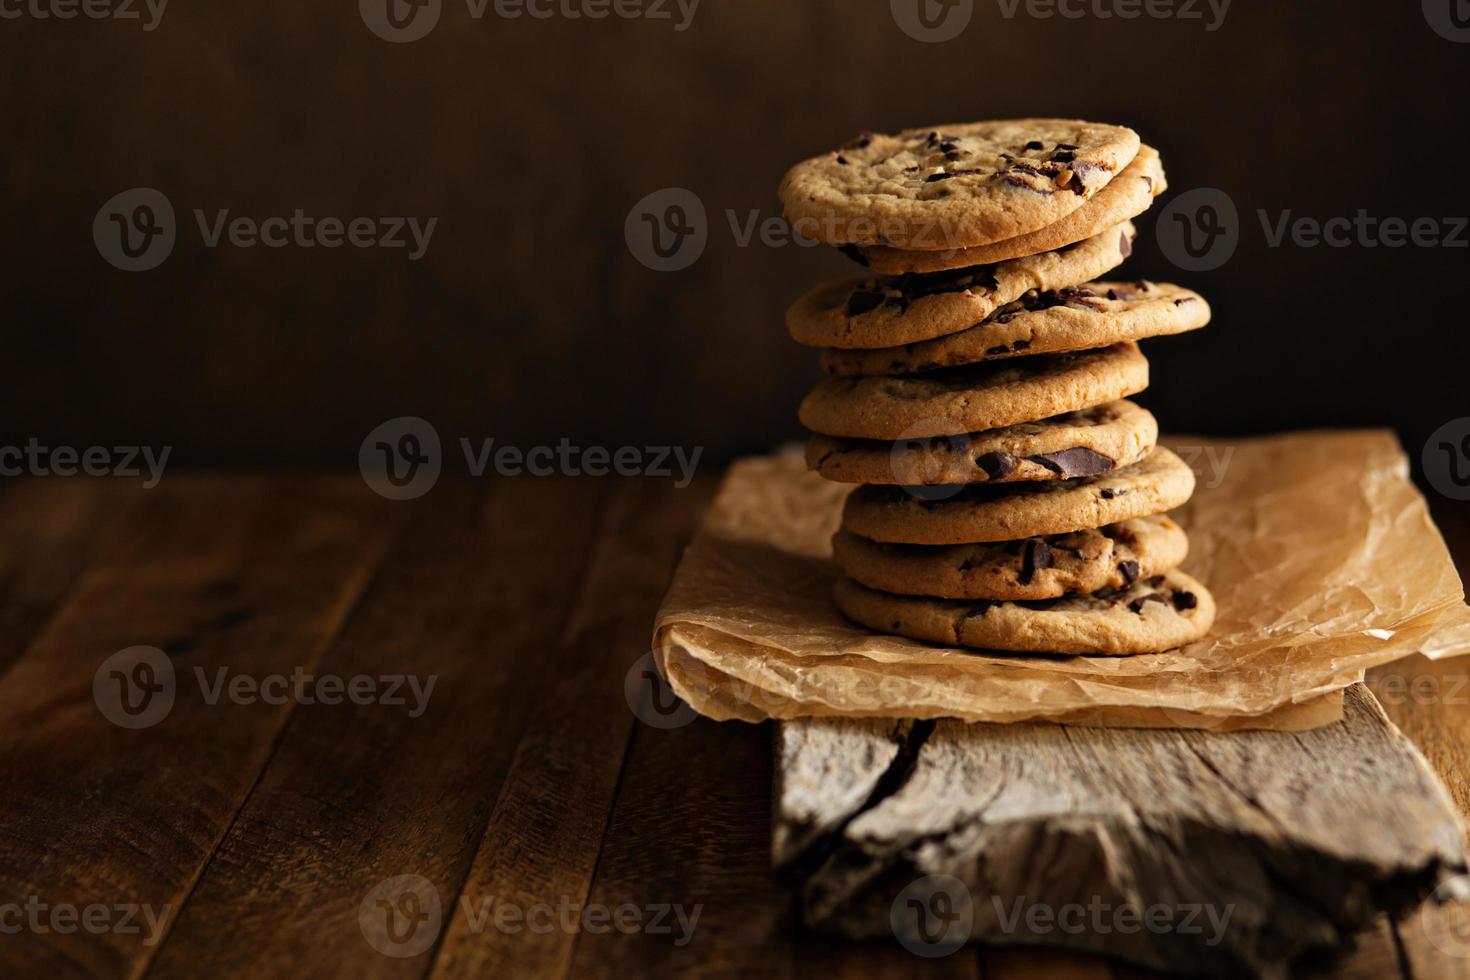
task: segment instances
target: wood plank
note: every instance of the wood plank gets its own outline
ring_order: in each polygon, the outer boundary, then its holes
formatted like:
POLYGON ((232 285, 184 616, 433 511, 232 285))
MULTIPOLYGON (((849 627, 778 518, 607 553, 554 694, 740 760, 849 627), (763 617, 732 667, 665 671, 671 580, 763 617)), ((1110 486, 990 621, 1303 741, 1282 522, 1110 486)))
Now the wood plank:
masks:
MULTIPOLYGON (((248 664, 255 671, 289 671, 292 664, 310 668, 360 593, 377 561, 386 531, 376 513, 378 503, 356 479, 336 478, 307 483, 220 476, 172 478, 149 492, 137 514, 108 530, 124 543, 89 566, 64 604, 0 682, 0 792, 7 804, 0 816, 0 896, 61 906, 144 907, 158 915, 179 906, 268 756, 287 711, 266 705, 208 704, 191 673, 248 664), (129 731, 109 723, 94 700, 93 679, 109 654, 142 643, 165 649, 178 684, 170 712, 153 727, 129 731)), ((136 975, 144 968, 165 925, 139 919, 144 935, 115 930, 60 932, 29 927, 0 944, 0 959, 9 975, 136 975)))
POLYGON ((631 732, 636 720, 625 697, 625 677, 647 651, 650 623, 684 546, 716 487, 712 479, 701 479, 682 491, 669 484, 625 484, 618 495, 575 610, 562 629, 558 645, 566 648, 565 668, 545 697, 535 704, 460 897, 461 909, 452 919, 433 968, 435 977, 527 976, 558 977, 567 972, 631 732), (566 902, 572 920, 545 932, 496 930, 494 909, 506 905, 523 910, 566 902), (483 913, 473 918, 462 903, 483 913))
MULTIPOLYGON (((913 728, 912 763, 887 793, 852 816, 829 839, 812 845, 822 860, 803 880, 803 914, 812 926, 853 937, 893 936, 889 907, 905 887, 941 888, 944 874, 958 879, 973 908, 973 938, 1006 943, 1046 943, 1107 953, 1159 968, 1275 974, 1313 948, 1340 949, 1377 908, 1402 909, 1466 865, 1460 826, 1446 796, 1409 742, 1396 734, 1363 687, 1350 690, 1344 722, 1306 733, 1218 733, 1065 728, 1053 725, 967 726, 948 721, 913 728), (1117 910, 1162 905, 1179 928, 1129 930, 1117 910), (1063 908, 1097 902, 1113 928, 1072 928, 1062 923, 1063 908), (1197 933, 1186 933, 1184 916, 1196 904, 1215 914, 1197 933)), ((786 820, 784 796, 776 820, 786 820)))
MULTIPOLYGON (((1470 818, 1470 663, 1464 658, 1434 662, 1417 656, 1370 671, 1368 683, 1382 701, 1389 717, 1422 752, 1450 790, 1461 813, 1470 818)), ((1470 904, 1457 899, 1446 904, 1429 903, 1393 926, 1395 950, 1414 978, 1470 977, 1470 904)), ((1470 506, 1430 495, 1431 510, 1463 579, 1470 579, 1470 506)))
POLYGON ((443 484, 410 507, 410 522, 369 593, 320 666, 342 677, 400 675, 437 679, 426 711, 414 718, 402 707, 355 703, 296 711, 269 765, 202 877, 152 970, 158 977, 307 975, 312 977, 419 976, 426 971, 500 790, 530 706, 542 696, 561 668, 549 639, 570 614, 610 484, 606 480, 530 479, 493 482, 488 499, 478 486, 443 484), (397 878, 415 876, 423 903, 414 909, 397 878))
POLYGON ((135 485, 95 479, 66 478, 5 480, 0 486, 0 676, 23 653, 33 637, 44 627, 74 585, 92 556, 104 550, 117 531, 130 525, 128 517, 142 502, 148 493, 135 485))
POLYGON ((693 922, 692 937, 676 923, 672 934, 579 932, 568 977, 670 976, 721 977, 736 975, 781 978, 794 974, 790 944, 794 936, 789 899, 772 876, 769 864, 772 760, 769 725, 721 724, 699 717, 685 727, 663 730, 644 724, 635 726, 619 790, 588 901, 606 909, 628 904, 650 919, 653 905, 679 905, 693 922))

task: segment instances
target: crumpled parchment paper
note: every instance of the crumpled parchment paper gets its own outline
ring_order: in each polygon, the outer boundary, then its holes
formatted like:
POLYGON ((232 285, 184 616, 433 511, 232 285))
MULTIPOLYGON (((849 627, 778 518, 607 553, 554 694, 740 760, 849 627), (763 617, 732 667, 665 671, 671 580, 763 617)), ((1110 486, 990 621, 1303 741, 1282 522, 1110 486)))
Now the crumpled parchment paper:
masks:
POLYGON ((808 474, 797 452, 743 460, 733 468, 681 564, 655 623, 655 661, 677 694, 705 716, 751 721, 809 716, 949 717, 988 722, 1039 720, 1106 726, 1301 730, 1339 719, 1342 690, 1371 667, 1419 652, 1434 659, 1470 652, 1470 616, 1460 579, 1424 500, 1408 478, 1408 462, 1391 431, 1304 432, 1241 440, 1175 438, 1166 442, 1197 470, 1200 486, 1190 504, 1173 513, 1191 535, 1191 553, 1183 568, 1211 588, 1220 609, 1210 637, 1174 652, 1130 657, 1035 656, 945 648, 874 633, 844 619, 831 600, 830 539, 848 488, 808 474))

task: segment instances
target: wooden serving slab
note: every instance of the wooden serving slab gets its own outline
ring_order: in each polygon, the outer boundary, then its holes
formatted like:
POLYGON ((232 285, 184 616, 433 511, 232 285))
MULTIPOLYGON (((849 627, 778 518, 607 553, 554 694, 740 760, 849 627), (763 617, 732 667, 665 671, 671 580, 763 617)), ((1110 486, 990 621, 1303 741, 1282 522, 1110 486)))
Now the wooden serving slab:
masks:
POLYGON ((1434 893, 1456 893, 1467 865, 1462 822, 1453 802, 1418 749, 1393 725, 1366 686, 1348 689, 1340 723, 1300 733, 1099 729, 1044 724, 970 725, 954 721, 806 720, 781 724, 776 745, 774 861, 798 885, 803 922, 811 929, 853 939, 895 938, 921 956, 949 952, 960 942, 1058 946, 1103 953, 1171 972, 1220 976, 1283 976, 1302 959, 1342 951, 1383 912, 1397 918, 1434 893))

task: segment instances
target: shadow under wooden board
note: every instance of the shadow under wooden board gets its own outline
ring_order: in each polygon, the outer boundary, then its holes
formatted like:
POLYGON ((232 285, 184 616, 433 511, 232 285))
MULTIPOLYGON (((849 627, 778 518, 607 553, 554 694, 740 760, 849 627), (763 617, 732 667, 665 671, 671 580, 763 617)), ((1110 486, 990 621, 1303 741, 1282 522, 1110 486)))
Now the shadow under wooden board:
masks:
POLYGON ((1109 955, 1169 972, 1286 977, 1295 963, 1344 950, 1383 914, 1398 916, 1466 872, 1463 827, 1456 807, 1422 755, 1393 725, 1365 685, 1348 689, 1342 722, 1303 733, 1093 729, 1044 724, 968 725, 952 721, 808 720, 782 724, 777 737, 774 861, 798 882, 802 916, 808 928, 852 939, 894 938, 920 956, 946 953, 965 942, 1069 947, 1109 955))

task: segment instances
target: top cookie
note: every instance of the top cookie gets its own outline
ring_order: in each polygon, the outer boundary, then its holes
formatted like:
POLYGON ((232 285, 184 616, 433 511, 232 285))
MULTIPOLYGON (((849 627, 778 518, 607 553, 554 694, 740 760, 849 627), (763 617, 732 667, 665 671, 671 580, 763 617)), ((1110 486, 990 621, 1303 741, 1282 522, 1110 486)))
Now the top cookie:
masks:
POLYGON ((994 263, 1061 248, 1070 243, 1084 240, 1141 214, 1168 188, 1159 153, 1151 147, 1143 145, 1131 163, 1081 207, 1060 221, 1029 234, 984 246, 931 251, 906 250, 883 246, 848 249, 849 256, 881 275, 900 275, 910 273, 932 273, 994 263))
POLYGON ((1106 185, 1139 153, 1140 139, 1131 129, 1076 120, 1026 119, 974 123, 905 131, 897 135, 866 134, 839 150, 795 165, 786 175, 779 189, 789 223, 803 236, 836 245, 889 245, 900 248, 940 250, 981 246, 1027 234, 1066 218, 1106 185))

